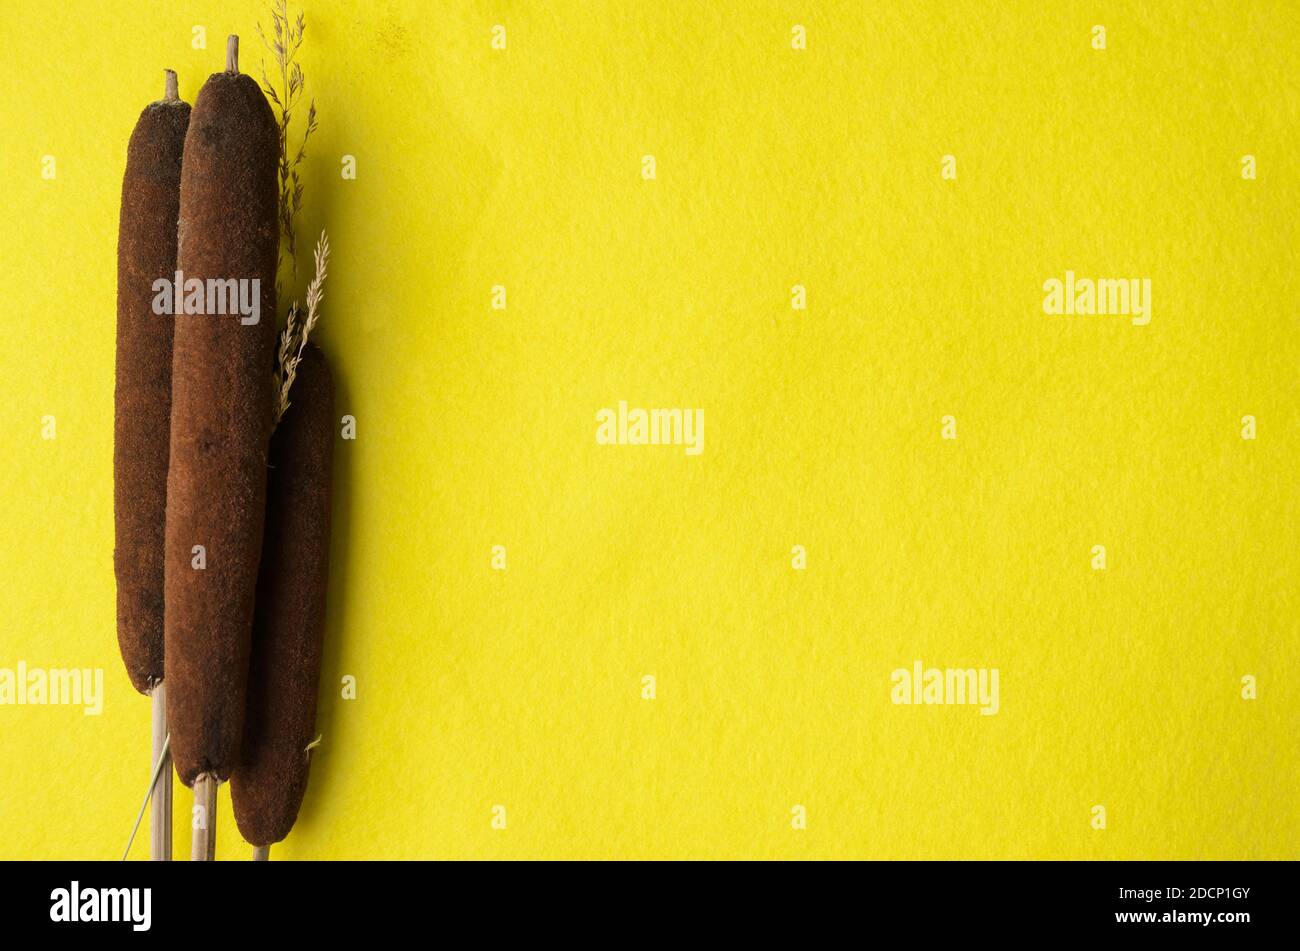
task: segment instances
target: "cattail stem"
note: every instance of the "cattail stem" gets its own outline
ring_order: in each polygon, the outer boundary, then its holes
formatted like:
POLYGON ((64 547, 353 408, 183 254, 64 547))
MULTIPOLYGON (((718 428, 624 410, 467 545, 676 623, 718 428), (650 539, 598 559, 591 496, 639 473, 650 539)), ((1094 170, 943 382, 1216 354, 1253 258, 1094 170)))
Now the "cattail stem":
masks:
POLYGON ((215 857, 215 848, 217 789, 217 780, 211 773, 204 773, 195 779, 193 786, 194 803, 201 808, 201 822, 193 828, 191 861, 212 861, 215 857))
POLYGON ((150 778, 150 783, 135 819, 127 845, 122 857, 122 861, 126 861, 129 855, 131 847, 140 824, 152 798, 154 789, 158 782, 165 760, 169 761, 169 746, 170 736, 165 736, 163 742, 161 752, 156 762, 150 778))
POLYGON ((238 36, 233 34, 228 36, 227 46, 226 69, 227 73, 236 74, 239 72, 238 59, 238 50, 239 40, 238 36))
MULTIPOLYGON (((151 859, 155 861, 171 861, 173 856, 172 819, 173 775, 170 756, 167 751, 167 739, 165 685, 160 681, 151 692, 152 712, 152 748, 151 767, 155 770, 156 782, 152 792, 150 819, 151 859)), ((175 74, 171 73, 173 88, 175 74)))
POLYGON ((177 73, 173 70, 165 69, 165 82, 164 101, 171 102, 175 102, 179 100, 177 73))

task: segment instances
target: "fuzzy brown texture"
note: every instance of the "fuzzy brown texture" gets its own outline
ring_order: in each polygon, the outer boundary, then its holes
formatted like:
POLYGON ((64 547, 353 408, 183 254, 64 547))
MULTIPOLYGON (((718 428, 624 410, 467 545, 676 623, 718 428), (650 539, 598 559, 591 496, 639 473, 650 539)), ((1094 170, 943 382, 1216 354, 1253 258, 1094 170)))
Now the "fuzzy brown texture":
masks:
POLYGON ((197 97, 186 138, 180 190, 179 265, 186 279, 260 279, 260 321, 244 326, 237 315, 184 314, 176 318, 167 509, 165 580, 165 670, 171 749, 179 778, 188 786, 203 772, 224 781, 235 765, 242 728, 250 632, 264 520, 267 449, 272 417, 278 223, 278 132, 271 109, 255 81, 247 75, 220 73, 210 76, 197 97), (206 547, 206 569, 192 568, 193 547, 206 547))
POLYGON ((324 633, 330 540, 331 470, 334 435, 334 386, 324 355, 315 345, 307 344, 290 394, 291 404, 271 439, 266 525, 253 631, 244 735, 238 765, 230 780, 233 808, 239 831, 248 842, 263 847, 286 838, 295 821, 306 790, 310 758, 306 748, 313 740, 324 633))
POLYGON ((160 278, 173 279, 177 256, 177 226, 183 146, 191 111, 189 104, 174 100, 153 102, 140 115, 128 145, 119 219, 114 449, 115 574, 117 585, 117 632, 121 654, 132 685, 143 694, 151 689, 164 675, 164 541, 172 367, 173 317, 153 313, 154 282, 160 278))

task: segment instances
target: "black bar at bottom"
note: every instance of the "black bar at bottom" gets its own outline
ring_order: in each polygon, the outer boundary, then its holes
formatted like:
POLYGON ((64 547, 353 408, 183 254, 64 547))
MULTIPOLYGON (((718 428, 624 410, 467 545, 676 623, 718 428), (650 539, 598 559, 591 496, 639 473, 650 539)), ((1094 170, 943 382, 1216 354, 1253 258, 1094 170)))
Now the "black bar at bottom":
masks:
POLYGON ((523 930, 526 937, 590 937, 615 943, 640 934, 658 934, 661 941, 711 933, 775 937, 774 929, 849 929, 849 934, 886 936, 899 928, 920 938, 1085 935, 1231 939, 1276 931, 1295 934, 1295 862, 929 862, 795 863, 509 863, 376 862, 296 863, 273 860, 265 863, 9 863, 0 902, 7 935, 29 930, 142 937, 149 935, 210 938, 226 943, 282 933, 299 941, 318 936, 332 943, 351 937, 373 940, 391 932, 470 939, 523 930))

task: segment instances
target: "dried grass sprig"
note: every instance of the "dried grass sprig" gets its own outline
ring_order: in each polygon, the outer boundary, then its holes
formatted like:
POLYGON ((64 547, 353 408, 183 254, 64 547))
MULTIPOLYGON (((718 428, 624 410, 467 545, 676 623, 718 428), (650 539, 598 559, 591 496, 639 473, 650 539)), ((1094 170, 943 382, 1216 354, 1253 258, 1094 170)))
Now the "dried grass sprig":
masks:
POLYGON ((268 36, 259 22, 258 32, 279 69, 279 88, 274 84, 264 62, 262 66, 262 88, 278 112, 277 119, 280 157, 278 167, 280 197, 279 208, 279 224, 292 274, 296 277, 296 218, 302 207, 303 189, 298 169, 306 153, 307 141, 317 129, 314 99, 310 100, 301 143, 291 157, 289 143, 289 130, 295 107, 300 104, 305 91, 305 75, 296 57, 302 46, 305 33, 305 14, 300 11, 295 19, 291 19, 286 0, 277 0, 271 8, 273 38, 268 36))
POLYGON ((320 304, 323 298, 323 288, 327 273, 330 248, 327 235, 323 230, 314 250, 315 274, 306 291, 306 313, 300 322, 298 302, 292 305, 286 326, 280 338, 277 362, 277 424, 291 404, 289 395, 303 351, 311 333, 320 317, 320 304))
MULTIPOLYGON (((292 120, 305 95, 305 74, 297 58, 303 44, 306 26, 305 13, 301 11, 291 18, 287 0, 274 0, 270 8, 271 26, 270 35, 259 23, 258 31, 278 70, 278 78, 269 73, 265 60, 262 65, 262 87, 276 114, 279 144, 278 178, 279 192, 278 222, 282 241, 277 260, 277 292, 280 287, 283 257, 288 256, 291 277, 296 280, 297 264, 296 222, 303 205, 304 188, 299 168, 306 155, 308 141, 317 129, 317 115, 314 99, 309 100, 302 138, 295 149, 290 148, 290 131, 292 120)), ((296 299, 289 309, 277 350, 275 370, 275 382, 277 397, 276 423, 290 406, 289 395, 306 343, 319 318, 329 255, 328 238, 323 230, 314 252, 315 274, 307 289, 305 316, 296 299)))

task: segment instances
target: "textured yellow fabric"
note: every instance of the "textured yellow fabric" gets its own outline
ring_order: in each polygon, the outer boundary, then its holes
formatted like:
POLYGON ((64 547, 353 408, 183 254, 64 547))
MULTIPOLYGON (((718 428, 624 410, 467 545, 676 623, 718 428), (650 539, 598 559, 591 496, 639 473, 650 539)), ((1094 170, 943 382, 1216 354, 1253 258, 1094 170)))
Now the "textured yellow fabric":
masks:
MULTIPOLYGON (((303 62, 321 120, 306 163, 303 243, 327 226, 335 250, 319 332, 358 438, 339 442, 329 631, 312 786, 296 829, 272 854, 287 857, 1300 857, 1297 530, 1300 7, 1293 3, 444 2, 312 0, 303 62), (598 444, 596 413, 619 406, 704 410, 704 448, 598 444), (999 709, 892 703, 893 671, 925 666, 999 670, 999 709), (1045 281, 1090 278, 1150 280, 1150 318, 1044 313, 1045 281)), ((0 243, 0 397, 8 438, 0 460, 0 665, 104 668, 103 714, 70 706, 0 705, 0 856, 116 858, 148 775, 149 702, 132 691, 116 653, 111 546, 115 240, 124 149, 134 120, 173 66, 187 101, 223 62, 224 34, 242 33, 245 71, 258 72, 257 3, 7 2, 0 20, 0 172, 5 198, 0 243)), ((217 855, 246 858, 222 788, 217 855)), ((177 786, 177 853, 188 852, 189 792, 177 786)))

